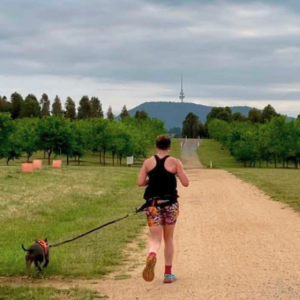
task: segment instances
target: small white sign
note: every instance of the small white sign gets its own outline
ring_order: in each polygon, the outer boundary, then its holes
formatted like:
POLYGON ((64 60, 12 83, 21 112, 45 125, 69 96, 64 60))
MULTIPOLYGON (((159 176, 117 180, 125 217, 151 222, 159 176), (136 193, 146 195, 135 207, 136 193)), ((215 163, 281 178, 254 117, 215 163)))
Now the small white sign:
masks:
POLYGON ((131 157, 127 157, 127 165, 133 165, 134 161, 134 157, 132 155, 131 157))

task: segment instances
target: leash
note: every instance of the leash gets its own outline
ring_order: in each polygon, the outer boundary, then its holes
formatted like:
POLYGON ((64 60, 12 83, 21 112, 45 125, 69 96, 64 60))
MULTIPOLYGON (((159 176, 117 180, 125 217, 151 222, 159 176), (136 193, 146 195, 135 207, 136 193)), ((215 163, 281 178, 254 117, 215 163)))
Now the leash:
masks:
POLYGON ((58 246, 72 242, 89 234, 96 231, 101 229, 112 224, 119 222, 129 217, 136 215, 141 212, 144 211, 147 206, 146 203, 143 205, 138 209, 137 208, 135 213, 128 214, 125 216, 114 220, 107 223, 101 225, 82 234, 73 238, 60 242, 55 244, 49 245, 49 249, 51 246, 51 248, 58 247, 58 246))
POLYGON ((110 225, 121 221, 129 217, 136 215, 141 212, 146 210, 149 206, 154 206, 159 205, 157 206, 166 205, 171 201, 169 200, 161 200, 161 197, 154 197, 149 199, 138 209, 137 208, 135 212, 109 222, 101 225, 82 234, 70 239, 60 242, 55 244, 49 245, 49 248, 53 248, 56 247, 72 242, 89 234, 110 225))

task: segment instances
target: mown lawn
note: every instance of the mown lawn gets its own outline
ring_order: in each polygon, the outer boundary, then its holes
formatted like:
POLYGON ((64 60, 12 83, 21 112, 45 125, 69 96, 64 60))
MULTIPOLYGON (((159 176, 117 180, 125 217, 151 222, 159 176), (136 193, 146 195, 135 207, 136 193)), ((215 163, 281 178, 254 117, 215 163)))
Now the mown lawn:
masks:
POLYGON ((273 166, 269 168, 263 167, 265 168, 244 168, 242 164, 236 162, 234 158, 230 155, 228 150, 222 150, 221 144, 213 140, 204 140, 203 145, 198 148, 198 155, 204 167, 209 167, 210 160, 212 160, 215 167, 227 170, 245 181, 255 185, 275 200, 283 202, 288 204, 296 210, 300 212, 300 170, 290 169, 274 168, 273 166))
MULTIPOLYGON (((102 224, 132 212, 143 203, 143 190, 136 186, 139 168, 142 163, 142 159, 133 167, 108 166, 104 167, 98 164, 62 166, 62 169, 54 169, 44 164, 43 170, 39 170, 32 174, 20 174, 19 161, 10 166, 0 165, 0 222, 1 226, 0 241, 0 276, 25 275, 25 252, 20 248, 23 242, 27 248, 36 239, 47 237, 50 243, 55 243, 75 236, 102 224)), ((51 249, 49 266, 44 271, 44 276, 85 277, 99 277, 113 270, 123 262, 123 249, 128 242, 135 240, 142 226, 146 225, 144 213, 142 213, 93 233, 72 243, 51 249)), ((174 141, 171 155, 180 156, 180 141, 174 141)), ((89 156, 86 161, 94 161, 89 156)))
POLYGON ((85 300, 102 299, 106 299, 109 297, 99 295, 98 293, 93 291, 82 289, 76 289, 60 290, 52 288, 41 288, 19 287, 4 286, 0 286, 0 300, 22 300, 26 299, 35 300, 57 300, 61 299, 68 300, 85 300))
MULTIPOLYGON (((0 243, 0 275, 19 275, 25 272, 24 252, 20 249, 23 242, 27 247, 34 239, 47 237, 51 243, 75 236, 92 228, 134 211, 142 202, 142 189, 136 188, 137 168, 104 167, 77 167, 71 166, 57 170, 46 167, 41 171, 37 171, 33 174, 19 174, 19 167, 0 167, 0 220, 1 224, 0 243)), ((104 275, 122 262, 122 251, 126 243, 134 239, 144 223, 144 216, 141 214, 96 232, 75 242, 52 249, 50 265, 45 271, 45 275, 62 275, 70 277, 90 277, 104 275)))

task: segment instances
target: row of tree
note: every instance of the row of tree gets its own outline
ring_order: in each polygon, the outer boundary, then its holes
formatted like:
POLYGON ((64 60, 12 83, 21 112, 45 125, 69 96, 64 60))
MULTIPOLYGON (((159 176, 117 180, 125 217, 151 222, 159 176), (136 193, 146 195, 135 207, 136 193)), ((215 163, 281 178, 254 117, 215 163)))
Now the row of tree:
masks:
MULTIPOLYGON (((65 107, 63 108, 60 97, 56 96, 51 106, 50 100, 47 94, 44 93, 39 101, 35 95, 31 94, 27 95, 24 100, 20 93, 15 92, 10 96, 10 101, 4 96, 0 97, 0 112, 6 112, 10 113, 12 118, 14 119, 30 117, 35 117, 37 118, 47 116, 63 116, 72 120, 79 119, 94 118, 98 117, 103 118, 104 114, 102 109, 102 105, 100 101, 97 97, 92 97, 91 99, 87 96, 83 96, 80 100, 78 108, 76 106, 75 102, 68 96, 65 102, 65 107)), ((114 119, 115 117, 110 106, 107 112, 106 117, 109 119, 114 119)), ((129 116, 126 106, 124 106, 121 115, 123 117, 129 116)), ((146 116, 142 116, 143 119, 146 116)))
POLYGON ((95 118, 76 120, 72 120, 62 117, 48 116, 41 118, 24 118, 13 120, 9 113, 0 113, 0 159, 6 159, 7 165, 10 160, 20 158, 22 154, 26 154, 28 161, 35 152, 42 151, 47 155, 49 165, 52 154, 59 155, 66 155, 68 165, 70 158, 75 158, 80 164, 80 159, 88 152, 98 153, 99 157, 99 162, 105 165, 107 152, 111 154, 113 159, 113 165, 116 157, 121 165, 123 157, 134 155, 136 157, 147 155, 147 150, 154 144, 156 136, 165 132, 164 123, 157 119, 152 119, 148 117, 124 117, 119 121, 100 118, 95 118))
MULTIPOLYGON (((259 110, 255 108, 250 109, 248 113, 248 117, 244 116, 241 112, 237 112, 233 113, 230 107, 214 107, 206 117, 206 123, 203 125, 197 116, 192 112, 187 115, 182 125, 182 136, 190 138, 204 137, 208 137, 208 125, 212 120, 216 119, 224 121, 228 123, 239 122, 259 123, 263 124, 270 121, 273 117, 280 116, 271 105, 267 105, 263 110, 259 110)), ((171 132, 177 130, 177 128, 173 128, 171 132)), ((178 135, 178 132, 173 132, 178 135)), ((297 118, 300 119, 300 116, 297 118)))
POLYGON ((218 119, 223 120, 229 123, 234 122, 246 122, 248 121, 254 123, 264 123, 270 121, 272 117, 279 116, 279 115, 271 105, 269 104, 262 110, 261 110, 254 108, 250 109, 248 113, 248 117, 244 116, 241 112, 237 112, 233 113, 230 107, 216 107, 212 108, 211 112, 207 115, 207 123, 214 119, 218 119))
POLYGON ((211 120, 208 124, 208 130, 209 136, 221 142, 223 146, 229 149, 231 154, 235 157, 237 161, 243 162, 244 166, 255 167, 258 163, 260 167, 264 161, 268 167, 271 162, 277 167, 278 163, 282 163, 282 167, 288 167, 291 162, 297 169, 300 161, 300 119, 289 121, 288 122, 286 116, 273 116, 269 121, 264 123, 240 122, 235 122, 229 123, 223 120, 217 119, 211 120))

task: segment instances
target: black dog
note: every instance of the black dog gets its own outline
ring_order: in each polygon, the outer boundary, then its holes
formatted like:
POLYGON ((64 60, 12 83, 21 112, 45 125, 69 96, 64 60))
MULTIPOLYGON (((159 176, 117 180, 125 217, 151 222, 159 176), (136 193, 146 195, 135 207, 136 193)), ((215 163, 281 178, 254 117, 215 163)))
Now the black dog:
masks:
POLYGON ((23 250, 27 252, 27 255, 25 257, 27 269, 28 271, 30 268, 32 263, 34 263, 36 268, 39 270, 37 271, 42 271, 42 268, 46 268, 49 263, 49 246, 47 240, 47 239, 43 240, 38 240, 34 243, 31 245, 29 249, 25 249, 24 245, 22 243, 22 246, 23 250))

